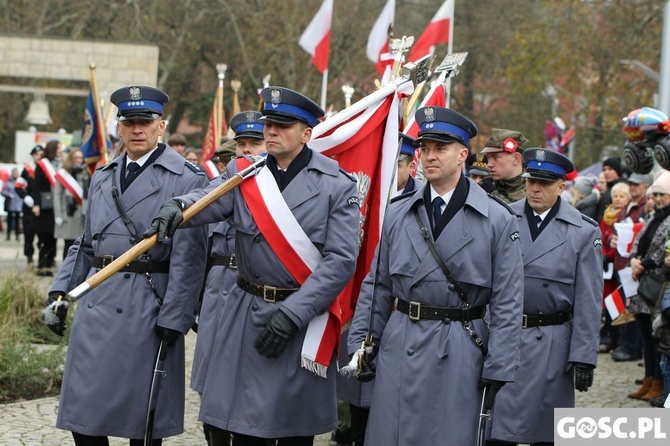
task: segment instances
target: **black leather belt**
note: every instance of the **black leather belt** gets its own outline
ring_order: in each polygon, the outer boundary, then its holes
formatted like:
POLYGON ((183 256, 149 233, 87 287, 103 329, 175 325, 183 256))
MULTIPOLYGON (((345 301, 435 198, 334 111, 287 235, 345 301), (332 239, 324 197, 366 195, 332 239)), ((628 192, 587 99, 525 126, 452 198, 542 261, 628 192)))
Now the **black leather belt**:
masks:
MULTIPOLYGON (((142 260, 135 260, 137 261, 132 261, 121 269, 120 272, 151 273, 169 273, 170 262, 166 261, 142 260)), ((115 256, 107 255, 109 256, 98 257, 94 257, 92 266, 101 269, 107 266, 115 260, 115 256)))
POLYGON ((404 314, 407 314, 410 319, 417 321, 422 319, 433 320, 443 320, 448 318, 453 321, 459 321, 463 322, 483 318, 486 311, 486 306, 480 306, 465 308, 449 308, 428 306, 419 302, 409 302, 396 298, 396 310, 404 314))
POLYGON ((226 266, 231 269, 237 269, 235 254, 231 254, 230 256, 219 256, 215 255, 211 257, 212 261, 212 265, 226 266))
POLYGON ((540 326, 559 325, 572 320, 572 313, 564 312, 549 314, 531 315, 523 314, 522 327, 523 328, 535 327, 540 326))
POLYGON ((238 274, 237 279, 237 284, 239 288, 249 293, 263 298, 264 301, 272 303, 282 301, 289 297, 289 296, 300 288, 282 288, 266 285, 260 285, 247 280, 238 274))

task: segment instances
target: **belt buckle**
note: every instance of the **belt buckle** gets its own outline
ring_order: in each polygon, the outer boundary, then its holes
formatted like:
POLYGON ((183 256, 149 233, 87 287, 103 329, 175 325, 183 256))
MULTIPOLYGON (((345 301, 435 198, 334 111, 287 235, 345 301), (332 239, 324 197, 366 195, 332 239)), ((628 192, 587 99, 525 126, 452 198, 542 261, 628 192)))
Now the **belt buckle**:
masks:
POLYGON ((234 254, 231 254, 228 259, 228 263, 227 267, 233 269, 237 269, 236 261, 235 256, 234 254))
POLYGON ((420 302, 416 302, 410 301, 409 303, 408 316, 410 320, 417 321, 421 319, 420 314, 421 304, 420 302))
POLYGON ((528 316, 527 314, 523 314, 522 325, 522 329, 524 329, 528 328, 528 316))
POLYGON ((104 255, 103 257, 102 255, 102 260, 101 269, 106 267, 107 265, 111 264, 114 260, 114 256, 112 255, 104 255))
POLYGON ((277 287, 267 285, 263 285, 263 300, 270 303, 276 303, 276 299, 277 287), (269 295, 268 291, 272 291, 269 295))

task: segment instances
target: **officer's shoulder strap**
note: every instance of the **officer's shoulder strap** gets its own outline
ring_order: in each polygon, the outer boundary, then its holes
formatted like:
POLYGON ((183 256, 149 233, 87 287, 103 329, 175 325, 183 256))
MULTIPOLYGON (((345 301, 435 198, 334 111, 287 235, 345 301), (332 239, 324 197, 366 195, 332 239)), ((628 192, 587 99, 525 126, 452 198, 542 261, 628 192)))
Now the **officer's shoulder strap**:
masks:
POLYGON ((596 221, 589 217, 583 214, 581 214, 581 218, 585 221, 589 223, 594 226, 598 227, 599 225, 596 221))
POLYGON ((185 166, 196 174, 204 174, 204 171, 200 168, 188 160, 184 159, 185 165, 185 166))
POLYGON ((390 203, 394 203, 396 202, 410 197, 413 196, 416 191, 417 190, 411 190, 413 191, 406 192, 391 199, 390 202, 390 203))
POLYGON ((509 206, 509 204, 499 197, 495 195, 488 193, 488 196, 497 202, 501 205, 512 215, 516 215, 516 214, 513 209, 509 206))
POLYGON ((353 182, 357 182, 357 179, 350 173, 340 167, 339 170, 342 174, 353 182))

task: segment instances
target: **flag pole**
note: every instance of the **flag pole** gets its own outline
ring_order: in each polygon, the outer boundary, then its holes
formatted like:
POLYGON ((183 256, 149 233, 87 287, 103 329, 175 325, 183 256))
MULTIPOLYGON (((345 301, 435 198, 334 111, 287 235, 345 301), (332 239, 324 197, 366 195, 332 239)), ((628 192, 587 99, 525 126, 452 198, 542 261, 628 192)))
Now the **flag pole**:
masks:
POLYGON ((323 73, 322 79, 321 96, 321 107, 324 111, 326 108, 327 85, 328 81, 328 69, 326 68, 323 73))
POLYGON ((106 128, 104 125, 104 121, 102 117, 102 110, 100 106, 100 100, 96 77, 95 71, 96 67, 94 62, 89 65, 91 73, 91 87, 93 96, 93 100, 96 113, 96 123, 99 132, 98 137, 98 148, 103 164, 108 164, 108 149, 106 141, 106 128))
POLYGON ((223 126, 223 122, 222 122, 224 114, 223 108, 224 84, 225 75, 227 68, 227 64, 217 64, 216 66, 218 81, 218 85, 216 99, 215 121, 214 126, 215 133, 214 150, 218 147, 221 141, 223 126))
MULTIPOLYGON (((454 14, 452 10, 449 16, 451 19, 449 26, 449 33, 448 50, 447 54, 451 55, 453 51, 453 45, 454 23, 454 14)), ((448 77, 445 88, 447 96, 446 99, 446 108, 450 108, 451 88, 451 77, 448 77)), ((456 9, 455 8, 452 3, 452 8, 456 9)))

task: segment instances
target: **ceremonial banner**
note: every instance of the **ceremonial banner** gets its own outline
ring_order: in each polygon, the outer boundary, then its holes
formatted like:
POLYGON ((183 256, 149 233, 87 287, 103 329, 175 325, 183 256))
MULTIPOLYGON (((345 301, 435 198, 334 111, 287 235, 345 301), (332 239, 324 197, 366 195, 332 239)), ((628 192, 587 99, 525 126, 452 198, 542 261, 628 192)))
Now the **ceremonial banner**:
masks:
POLYGON ((98 124, 102 122, 101 115, 101 109, 94 97, 93 89, 91 87, 88 97, 85 109, 81 140, 81 150, 89 172, 92 174, 95 170, 99 162, 102 160, 103 164, 108 151, 112 146, 111 140, 107 136, 104 128, 98 124))
POLYGON ((394 21, 395 4, 395 0, 387 0, 386 4, 377 20, 373 26, 368 38, 366 53, 367 57, 375 64, 375 70, 381 75, 383 75, 387 67, 393 65, 393 58, 389 51, 388 32, 394 21))
POLYGON ((606 297, 605 296, 604 302, 607 310, 612 320, 616 319, 619 315, 623 313, 625 309, 621 292, 621 286, 612 293, 606 297))
POLYGON ((409 61, 415 61, 426 55, 434 53, 435 44, 447 44, 449 41, 451 28, 453 23, 454 13, 454 6, 455 0, 446 0, 439 9, 417 41, 415 43, 411 49, 408 58, 409 61))
POLYGON ((305 51, 311 55, 312 62, 322 75, 328 68, 329 52, 333 6, 333 0, 324 0, 319 10, 301 36, 299 40, 299 44, 305 51))
MULTIPOLYGON (((201 149, 201 162, 204 166, 213 156, 216 149, 220 143, 220 136, 228 133, 228 128, 225 116, 225 110, 221 113, 222 117, 221 127, 220 125, 221 133, 217 135, 216 117, 217 115, 218 99, 216 94, 215 97, 207 129, 201 149)), ((210 172, 209 169, 205 169, 210 179, 217 175, 218 175, 218 170, 214 169, 214 172, 210 172)))

